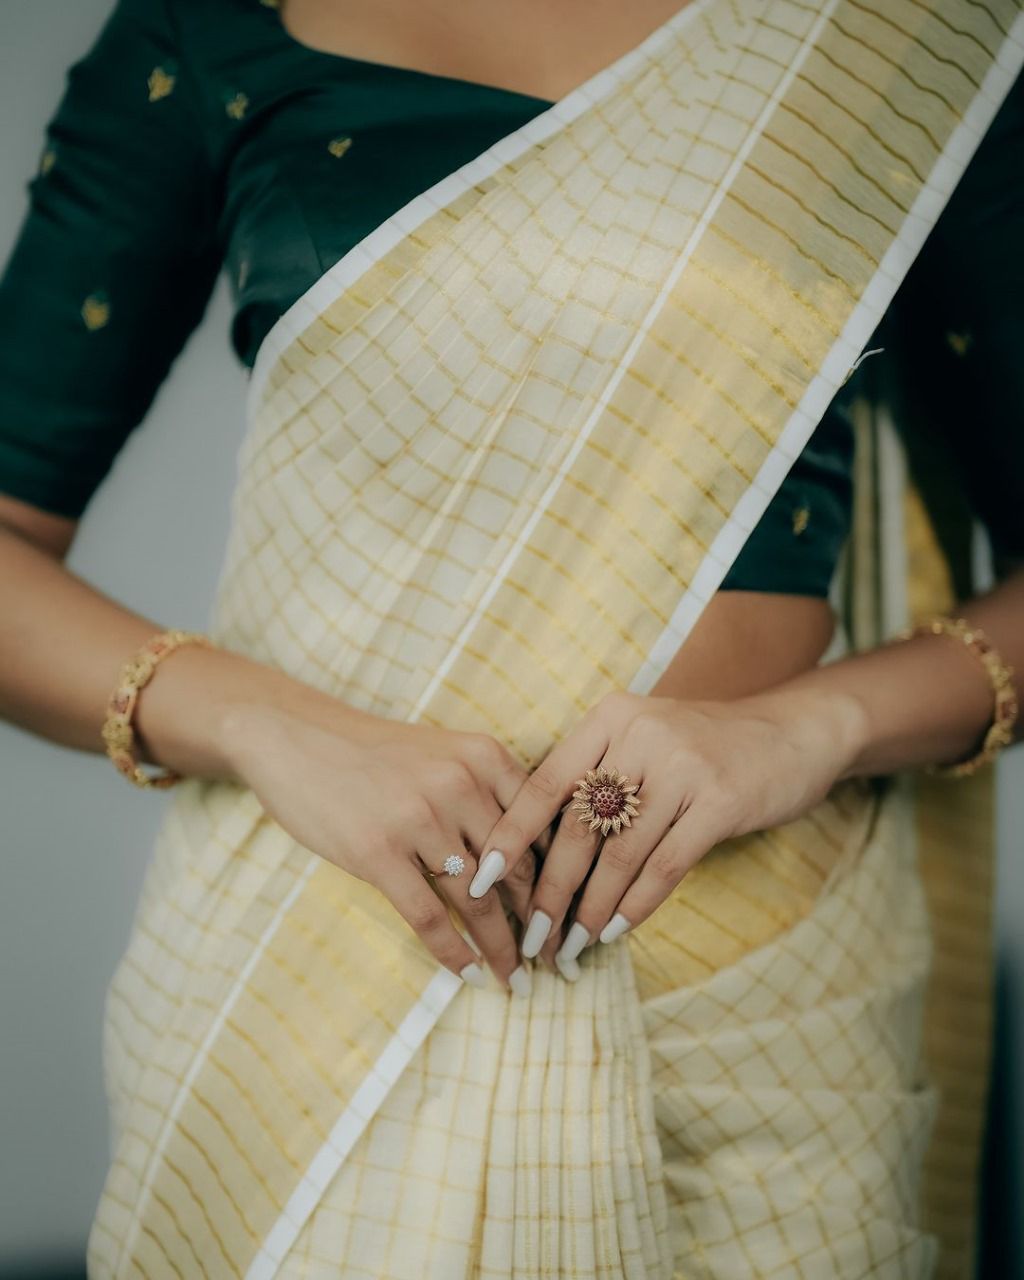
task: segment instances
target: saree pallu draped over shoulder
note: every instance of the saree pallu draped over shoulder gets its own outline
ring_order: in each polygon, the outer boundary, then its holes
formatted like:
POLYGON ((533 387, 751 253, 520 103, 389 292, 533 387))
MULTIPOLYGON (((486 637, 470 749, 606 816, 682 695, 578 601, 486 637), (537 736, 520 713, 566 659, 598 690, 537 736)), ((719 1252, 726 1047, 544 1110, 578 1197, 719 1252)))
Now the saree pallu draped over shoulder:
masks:
MULTIPOLYGON (((1021 6, 1001 0, 694 0, 622 59, 399 211, 325 274, 268 335, 254 371, 230 535, 210 635, 374 714, 494 734, 529 768, 609 689, 650 690, 701 613, 873 331, 1024 60, 1021 6)), ((985 811, 989 777, 958 790, 845 782, 799 821, 719 845, 634 934, 585 951, 577 984, 537 968, 528 1000, 466 986, 438 965, 380 894, 295 842, 241 785, 188 778, 171 797, 126 950, 109 987, 103 1028, 113 1158, 89 1238, 90 1277, 546 1278, 969 1276, 987 1030, 988 827, 961 816, 985 811), (959 897, 960 931, 950 933, 948 832, 975 878, 959 897), (938 985, 950 944, 958 948, 957 984, 938 985)), ((906 577, 878 586, 928 532, 909 488, 862 454, 846 626, 869 643, 897 623, 876 602, 908 599, 906 577), (871 524, 883 498, 896 517, 871 524)))

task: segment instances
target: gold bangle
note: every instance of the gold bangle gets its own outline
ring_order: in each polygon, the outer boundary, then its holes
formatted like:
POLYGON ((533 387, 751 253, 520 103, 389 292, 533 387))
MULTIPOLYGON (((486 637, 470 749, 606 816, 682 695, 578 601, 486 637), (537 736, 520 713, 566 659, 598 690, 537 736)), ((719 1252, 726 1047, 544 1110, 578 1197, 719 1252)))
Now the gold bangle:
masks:
POLYGON ((212 641, 205 634, 177 629, 169 629, 153 635, 123 666, 117 683, 108 700, 105 719, 101 731, 108 755, 118 770, 130 781, 143 788, 166 789, 182 779, 180 775, 170 770, 154 775, 146 774, 134 757, 134 733, 131 722, 140 691, 150 679, 158 662, 174 649, 185 643, 196 643, 212 647, 212 641))
POLYGON ((981 628, 969 623, 963 618, 938 616, 895 635, 894 640, 906 640, 918 634, 945 634, 962 641, 983 665, 993 687, 994 697, 993 717, 979 750, 968 759, 951 764, 929 766, 927 772, 947 777, 965 777, 974 773, 1013 741, 1013 728, 1018 717, 1019 701, 1013 682, 1014 669, 1004 661, 981 628))

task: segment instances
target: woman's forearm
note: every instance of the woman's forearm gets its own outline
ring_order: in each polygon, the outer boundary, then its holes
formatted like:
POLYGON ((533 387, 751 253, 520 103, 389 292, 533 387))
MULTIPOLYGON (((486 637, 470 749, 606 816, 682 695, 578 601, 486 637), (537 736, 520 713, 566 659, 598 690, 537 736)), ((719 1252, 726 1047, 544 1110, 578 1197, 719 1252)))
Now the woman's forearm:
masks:
MULTIPOLYGON (((883 774, 929 764, 947 764, 969 756, 977 750, 992 719, 994 691, 984 667, 963 642, 946 635, 925 635, 856 654, 808 671, 763 695, 769 700, 782 698, 798 719, 805 711, 808 724, 828 719, 849 744, 847 777, 883 774)), ((961 603, 953 612, 984 630, 1004 661, 1014 668, 1017 694, 1024 692, 1024 569, 1017 571, 990 592, 961 603)), ((1020 739, 1024 725, 1019 719, 1014 734, 1020 739)))
MULTIPOLYGON (((441 965, 468 982, 485 986, 481 955, 507 989, 524 996, 530 988, 504 907, 522 913, 528 885, 511 885, 500 903, 469 904, 465 888, 477 868, 473 852, 526 778, 525 770, 503 746, 479 733, 415 724, 366 712, 275 668, 218 646, 185 644, 164 656, 141 691, 133 716, 137 758, 187 776, 233 781, 251 789, 262 808, 295 841, 349 875, 379 888, 441 965), (441 877, 452 853, 470 865, 470 874, 449 890, 447 882, 435 893, 422 869, 441 877), (451 906, 460 912, 471 944, 450 917, 451 906)), ((105 752, 101 731, 107 702, 125 660, 164 626, 117 604, 65 568, 60 553, 5 525, 0 517, 0 715, 41 736, 84 751, 105 752)))
MULTIPOLYGON (((0 522, 0 716, 48 739, 84 751, 104 752, 100 731, 107 701, 123 662, 162 625, 115 602, 70 571, 58 556, 0 522)), ((846 776, 875 774, 962 758, 976 749, 991 720, 994 693, 983 667, 964 645, 946 636, 928 636, 882 647, 811 669, 753 698, 820 732, 823 724, 849 744, 846 776)), ((252 710, 287 709, 354 737, 378 720, 276 669, 228 650, 186 645, 161 662, 140 696, 134 718, 138 759, 188 775, 237 779, 237 750, 252 710)), ((957 611, 984 630, 1017 675, 1018 691, 1024 683, 1024 568, 990 592, 963 603, 957 611)))
MULTIPOLYGON (((100 732, 108 698, 124 661, 163 625, 120 605, 73 573, 61 560, 16 531, 0 525, 0 716, 38 735, 79 750, 105 752, 100 732)), ((361 713, 272 667, 224 649, 185 644, 160 663, 139 696, 134 718, 137 759, 184 774, 216 778, 237 778, 234 752, 240 711, 269 705, 293 709, 340 727, 363 717, 361 713)))

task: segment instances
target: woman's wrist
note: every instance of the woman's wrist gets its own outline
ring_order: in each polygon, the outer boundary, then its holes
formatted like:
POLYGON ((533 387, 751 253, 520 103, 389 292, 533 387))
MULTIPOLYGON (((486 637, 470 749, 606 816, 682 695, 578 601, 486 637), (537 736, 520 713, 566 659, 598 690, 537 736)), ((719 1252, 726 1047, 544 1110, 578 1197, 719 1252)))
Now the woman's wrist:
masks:
POLYGON ((161 664, 141 694, 134 717, 138 759, 190 776, 245 783, 245 760, 271 738, 275 722, 299 715, 356 740, 369 739, 370 729, 380 719, 342 702, 276 668, 220 647, 184 646, 161 664))
POLYGON ((823 682, 808 678, 823 667, 746 699, 752 711, 772 719, 795 745, 817 758, 832 758, 837 781, 858 774, 857 763, 863 756, 870 740, 871 724, 868 710, 861 698, 834 682, 823 682))
POLYGON ((970 754, 979 744, 992 720, 993 690, 982 666, 945 636, 919 635, 909 640, 887 644, 816 667, 770 691, 796 729, 827 742, 832 735, 842 767, 836 779, 887 774, 904 769, 951 762, 970 754))
POLYGON ((348 742, 356 750, 364 750, 382 740, 390 728, 400 728, 403 723, 365 712, 310 686, 286 677, 282 683, 274 682, 255 696, 248 695, 224 704, 219 720, 218 746, 233 779, 244 784, 248 783, 251 763, 261 755, 274 752, 289 739, 289 731, 293 726, 314 725, 348 742))

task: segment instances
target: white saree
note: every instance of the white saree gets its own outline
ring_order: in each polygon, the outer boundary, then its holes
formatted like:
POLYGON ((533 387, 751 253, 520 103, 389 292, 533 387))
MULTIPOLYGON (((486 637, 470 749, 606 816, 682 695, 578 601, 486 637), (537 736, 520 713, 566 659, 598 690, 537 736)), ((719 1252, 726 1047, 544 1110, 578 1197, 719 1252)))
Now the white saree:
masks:
MULTIPOLYGON (((216 640, 376 714, 492 733, 530 767, 610 688, 649 692, 695 623, 883 314, 1024 60, 1024 20, 1013 0, 694 0, 634 50, 395 214, 326 273, 267 335, 254 371, 228 547, 209 634, 216 640)), ((174 791, 105 1010, 104 1049, 111 1117, 111 1164, 89 1238, 89 1277, 399 1280, 538 1278, 968 1277, 987 1057, 990 832, 983 821, 991 778, 960 785, 844 783, 803 819, 718 846, 647 923, 615 944, 587 949, 575 985, 537 967, 529 1000, 465 986, 436 963, 381 895, 293 841, 244 786, 191 778, 174 791)), ((915 494, 876 459, 885 436, 865 422, 846 633, 868 644, 902 621, 877 603, 944 589, 915 494)))

